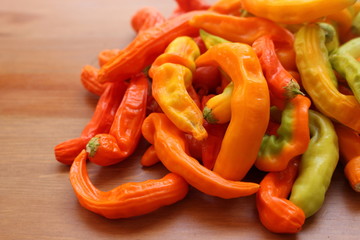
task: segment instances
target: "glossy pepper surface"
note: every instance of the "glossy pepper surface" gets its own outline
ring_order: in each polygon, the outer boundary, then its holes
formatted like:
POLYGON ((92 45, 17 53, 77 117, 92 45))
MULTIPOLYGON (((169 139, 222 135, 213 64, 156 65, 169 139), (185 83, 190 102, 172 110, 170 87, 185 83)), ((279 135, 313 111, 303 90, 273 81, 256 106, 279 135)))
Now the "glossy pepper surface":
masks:
POLYGON ((208 169, 199 163, 199 161, 187 154, 188 150, 184 133, 177 128, 167 117, 165 114, 159 113, 151 113, 145 120, 142 127, 142 133, 146 140, 154 146, 157 156, 168 170, 181 176, 193 187, 206 194, 226 199, 251 195, 257 192, 260 187, 257 183, 226 180, 218 174, 208 169))
POLYGON ((125 159, 134 152, 141 137, 141 125, 146 115, 146 111, 148 91, 148 78, 142 73, 133 77, 116 112, 113 122, 109 131, 109 133, 101 133, 96 135, 90 140, 86 146, 86 150, 89 154, 90 161, 102 166, 108 166, 119 162, 125 159))
POLYGON ((303 210, 287 199, 298 173, 299 159, 295 158, 290 161, 288 166, 282 171, 267 173, 260 183, 260 188, 256 195, 256 205, 261 223, 270 231, 276 233, 296 233, 300 231, 305 221, 305 215, 303 210))
POLYGON ((166 21, 162 24, 157 25, 141 32, 136 37, 130 44, 120 51, 118 55, 100 68, 98 79, 99 82, 114 81, 119 81, 129 79, 131 76, 140 72, 154 61, 158 55, 162 53, 171 41, 180 36, 194 36, 198 33, 198 29, 189 25, 188 21, 195 15, 201 13, 201 11, 192 11, 166 21))
POLYGON ((264 135, 255 165, 259 169, 263 171, 281 171, 285 169, 291 159, 302 154, 306 151, 310 141, 309 122, 309 117, 308 113, 311 102, 310 99, 302 95, 298 95, 288 102, 282 113, 281 125, 277 130, 277 135, 264 135))
POLYGON ((345 167, 344 170, 345 175, 348 180, 350 185, 356 192, 360 192, 360 134, 351 129, 343 125, 339 124, 335 124, 335 129, 338 136, 339 148, 342 162, 345 167))
POLYGON ((194 41, 188 37, 178 37, 168 47, 154 62, 149 71, 150 77, 152 77, 152 94, 163 111, 174 124, 180 129, 185 132, 190 133, 198 140, 206 139, 207 135, 206 131, 203 125, 203 119, 202 112, 198 105, 190 95, 189 93, 193 92, 192 81, 192 70, 195 71, 195 60, 200 54, 199 49, 194 41))
POLYGON ((226 179, 237 180, 242 179, 253 165, 260 147, 262 138, 265 133, 270 113, 270 104, 268 87, 265 79, 258 59, 250 45, 239 43, 223 43, 213 46, 196 60, 197 66, 212 65, 219 66, 231 79, 234 84, 234 89, 231 98, 231 119, 223 140, 220 151, 215 163, 214 170, 226 179))
POLYGON ((318 18, 326 16, 337 12, 345 8, 350 6, 356 2, 356 0, 330 0, 332 1, 324 0, 242 0, 242 6, 248 11, 253 14, 257 16, 266 18, 276 22, 290 24, 295 24, 314 21, 318 18))
POLYGON ((339 157, 338 139, 332 122, 327 117, 320 113, 313 110, 309 110, 309 122, 311 138, 308 148, 301 158, 299 174, 292 188, 289 200, 299 207, 304 211, 306 218, 310 217, 318 211, 323 204, 327 190, 330 185, 332 176, 338 163, 339 157))
POLYGON ((71 184, 80 204, 85 208, 95 213, 110 219, 127 218, 150 213, 164 206, 170 205, 183 199, 188 194, 188 185, 183 178, 173 173, 170 173, 160 179, 154 180, 149 180, 141 182, 133 182, 125 183, 115 188, 105 192, 98 189, 92 184, 89 178, 86 167, 87 154, 84 149, 75 159, 70 170, 70 180, 71 184))
POLYGON ((325 42, 328 42, 327 38, 335 35, 331 33, 326 33, 320 24, 314 24, 304 25, 296 34, 294 47, 296 52, 296 60, 300 75, 302 80, 302 84, 305 90, 309 95, 316 108, 325 115, 340 122, 345 125, 357 131, 360 131, 360 105, 354 96, 346 95, 340 93, 337 88, 336 83, 337 80, 329 60, 329 53, 325 42))

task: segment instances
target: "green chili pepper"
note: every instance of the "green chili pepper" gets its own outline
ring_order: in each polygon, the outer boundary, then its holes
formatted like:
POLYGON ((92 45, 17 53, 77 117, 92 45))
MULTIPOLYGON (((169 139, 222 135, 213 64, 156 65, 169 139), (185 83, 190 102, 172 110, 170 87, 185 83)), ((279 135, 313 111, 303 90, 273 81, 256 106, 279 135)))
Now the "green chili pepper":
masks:
POLYGON ((308 148, 301 158, 299 174, 294 183, 289 200, 299 207, 304 211, 307 218, 316 213, 321 207, 325 199, 325 195, 330 184, 333 173, 337 165, 339 158, 339 152, 337 136, 332 122, 326 117, 320 113, 313 110, 309 110, 309 123, 311 139, 308 148))
POLYGON ((360 57, 360 37, 351 40, 343 44, 330 55, 330 61, 333 67, 341 76, 345 78, 354 95, 358 102, 360 102, 360 62, 356 59, 360 57))

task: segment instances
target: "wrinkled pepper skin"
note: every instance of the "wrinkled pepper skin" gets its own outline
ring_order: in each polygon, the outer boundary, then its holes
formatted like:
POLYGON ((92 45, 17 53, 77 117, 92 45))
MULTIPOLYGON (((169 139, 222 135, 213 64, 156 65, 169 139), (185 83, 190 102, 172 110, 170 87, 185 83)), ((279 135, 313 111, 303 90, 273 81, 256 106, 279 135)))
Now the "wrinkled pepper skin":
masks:
POLYGON ((356 59, 360 57, 360 37, 351 40, 345 43, 331 53, 330 57, 330 61, 335 71, 340 74, 344 78, 345 78, 356 99, 360 104, 360 62, 356 59))
POLYGON ((252 45, 259 59, 261 65, 271 93, 270 97, 279 99, 275 101, 272 99, 272 105, 276 105, 278 108, 283 109, 285 103, 289 100, 293 98, 298 94, 303 94, 300 90, 300 86, 290 73, 284 68, 277 56, 275 49, 275 45, 270 35, 264 35, 266 36, 259 37, 252 45), (277 103, 283 103, 281 104, 275 104, 277 103))
POLYGON ((141 73, 132 78, 119 107, 116 112, 114 119, 108 134, 104 133, 98 134, 91 138, 86 146, 86 150, 89 154, 89 160, 97 165, 106 166, 115 164, 125 159, 134 152, 141 137, 141 125, 146 116, 148 88, 149 88, 148 79, 145 75, 141 73))
POLYGON ((160 11, 155 8, 146 6, 148 7, 145 7, 141 8, 135 12, 131 19, 131 25, 133 29, 136 33, 146 30, 159 24, 163 24, 166 20, 166 19, 162 14, 160 11))
POLYGON ((187 154, 188 148, 186 143, 185 134, 181 131, 169 120, 165 114, 159 113, 151 113, 144 121, 142 128, 143 137, 154 146, 157 156, 163 164, 168 170, 181 176, 192 186, 205 194, 226 199, 235 198, 251 195, 257 192, 260 186, 256 183, 226 180, 218 174, 201 165, 198 160, 192 157, 187 154))
POLYGON ((75 158, 86 146, 89 140, 97 134, 109 132, 118 108, 123 98, 127 85, 123 81, 118 83, 110 83, 106 88, 102 94, 98 101, 93 115, 91 119, 84 128, 81 133, 80 137, 72 139, 70 139, 55 146, 54 151, 56 160, 62 163, 67 165, 71 165, 75 158))
POLYGON ((203 11, 192 11, 168 20, 162 24, 157 25, 153 27, 143 31, 137 35, 135 39, 127 46, 114 58, 112 60, 101 67, 97 79, 99 82, 114 81, 120 81, 128 79, 133 75, 140 72, 154 61, 158 55, 164 52, 169 43, 179 36, 196 36, 198 33, 198 29, 189 25, 189 21, 193 16, 201 13, 203 11))
POLYGON ((257 16, 266 18, 271 20, 275 22, 287 24, 300 24, 306 22, 310 22, 322 17, 335 13, 341 10, 354 4, 357 0, 330 0, 332 1, 324 0, 242 0, 242 5, 244 9, 257 16))
POLYGON ((305 221, 305 215, 303 210, 287 199, 297 175, 298 171, 299 159, 293 159, 283 171, 267 173, 260 183, 260 188, 256 195, 256 205, 261 223, 270 231, 274 233, 296 233, 300 231, 305 221))
POLYGON ((325 115, 340 122, 345 125, 359 132, 360 130, 360 105, 354 96, 344 95, 339 92, 334 82, 336 82, 336 77, 330 63, 327 48, 325 44, 326 38, 326 33, 319 24, 309 24, 304 26, 296 33, 294 46, 296 53, 296 60, 300 75, 303 87, 310 97, 312 102, 319 111, 325 115))
POLYGON ((281 125, 277 130, 277 135, 264 135, 255 165, 259 170, 270 172, 271 171, 281 171, 285 169, 291 159, 302 154, 306 151, 310 141, 309 122, 309 117, 308 113, 311 102, 306 96, 298 95, 287 103, 285 108, 282 113, 281 125))
POLYGON ((147 214, 165 206, 173 204, 183 199, 188 194, 188 185, 184 179, 176 174, 172 173, 167 174, 163 178, 156 180, 149 180, 141 182, 131 182, 123 184, 109 191, 105 192, 98 189, 92 184, 89 178, 86 167, 87 154, 84 149, 75 159, 70 169, 70 181, 74 191, 81 206, 95 213, 110 219, 128 218, 147 214))
POLYGON ((333 124, 327 117, 320 113, 313 110, 309 110, 309 122, 311 138, 308 148, 301 158, 298 176, 294 183, 289 200, 299 207, 304 211, 306 218, 307 218, 315 214, 321 207, 325 199, 326 193, 331 182, 331 179, 337 165, 339 158, 339 154, 338 139, 333 124))
POLYGON ((85 89, 94 94, 98 96, 101 96, 103 92, 104 92, 106 88, 110 83, 100 83, 97 81, 97 77, 99 69, 93 66, 89 65, 86 65, 82 68, 80 78, 82 84, 85 89))
POLYGON ((256 54, 249 45, 240 43, 224 43, 213 46, 196 60, 197 66, 212 65, 219 66, 231 79, 234 84, 234 89, 231 98, 231 120, 224 137, 218 157, 217 157, 213 171, 230 180, 241 180, 253 165, 256 159, 261 144, 262 138, 265 133, 269 119, 270 111, 270 103, 268 87, 256 54))
MULTIPOLYGON (((99 52, 98 55, 98 63, 100 67, 101 67, 114 58, 118 55, 121 50, 116 48, 114 49, 105 49, 99 52)), ((96 80, 97 82, 97 77, 96 80)), ((99 82, 98 84, 100 84, 99 82)))
POLYGON ((209 11, 204 13, 195 15, 189 20, 189 24, 195 27, 200 28, 211 34, 218 36, 232 42, 236 42, 245 43, 251 45, 255 40, 261 36, 266 35, 271 35, 275 39, 281 42, 291 45, 294 41, 294 37, 292 33, 286 29, 269 20, 263 18, 253 17, 239 17, 215 13, 209 11))
POLYGON ((350 185, 356 192, 360 192, 360 134, 351 129, 343 125, 339 124, 335 124, 335 128, 338 138, 340 153, 343 164, 345 166, 344 171, 345 175, 348 180, 350 185))

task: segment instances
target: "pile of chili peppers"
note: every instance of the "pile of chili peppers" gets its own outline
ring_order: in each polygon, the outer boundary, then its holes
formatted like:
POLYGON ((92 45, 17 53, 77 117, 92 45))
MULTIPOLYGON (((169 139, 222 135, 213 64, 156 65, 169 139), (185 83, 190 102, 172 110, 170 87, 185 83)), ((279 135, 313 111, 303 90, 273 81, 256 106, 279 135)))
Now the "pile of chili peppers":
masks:
POLYGON ((298 233, 305 222, 321 208, 334 171, 340 158, 343 164, 344 173, 354 191, 360 191, 360 2, 355 0, 337 0, 297 1, 220 0, 212 5, 200 0, 176 0, 177 6, 169 17, 165 17, 155 8, 145 7, 138 10, 131 19, 131 24, 137 35, 129 45, 122 49, 104 50, 98 54, 99 67, 84 65, 81 74, 81 82, 86 89, 99 97, 93 116, 78 138, 65 141, 55 147, 55 156, 59 162, 70 165, 70 181, 82 207, 108 218, 126 218, 149 213, 159 208, 182 200, 188 193, 189 185, 208 195, 225 199, 236 198, 256 194, 256 205, 260 221, 269 231, 277 233, 298 233), (86 169, 86 160, 102 166, 109 166, 127 159, 136 149, 142 137, 150 144, 141 159, 141 166, 150 167, 160 161, 170 172, 160 179, 124 184, 106 192, 98 190, 90 181, 86 169), (265 173, 260 183, 242 181, 252 167, 265 173))

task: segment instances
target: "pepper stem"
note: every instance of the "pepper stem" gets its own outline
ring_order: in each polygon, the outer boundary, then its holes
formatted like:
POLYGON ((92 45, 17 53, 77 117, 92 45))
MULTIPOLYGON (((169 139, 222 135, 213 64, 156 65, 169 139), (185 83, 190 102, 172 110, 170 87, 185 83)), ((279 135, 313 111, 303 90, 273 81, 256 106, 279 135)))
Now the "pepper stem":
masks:
POLYGON ((99 141, 99 137, 94 137, 92 138, 91 138, 86 146, 86 151, 89 155, 90 157, 94 157, 98 148, 100 144, 99 141))

